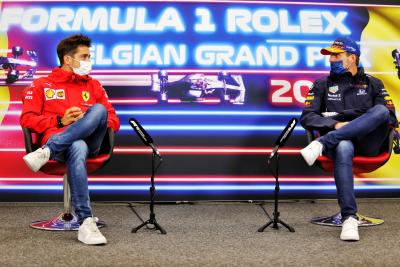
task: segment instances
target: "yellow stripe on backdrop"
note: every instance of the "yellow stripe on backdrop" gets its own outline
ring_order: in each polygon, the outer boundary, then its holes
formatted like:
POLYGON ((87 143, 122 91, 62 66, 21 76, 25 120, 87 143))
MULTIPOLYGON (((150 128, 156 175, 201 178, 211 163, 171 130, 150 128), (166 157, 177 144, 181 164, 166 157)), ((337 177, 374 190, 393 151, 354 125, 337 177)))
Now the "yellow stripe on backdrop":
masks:
MULTIPOLYGON (((5 111, 7 111, 9 107, 10 95, 10 94, 8 86, 0 86, 0 126, 5 116, 5 111)), ((7 49, 8 49, 8 38, 7 33, 3 33, 5 34, 0 34, 0 50, 3 51, 7 49)), ((0 77, 5 77, 5 75, 4 70, 0 70, 0 77)), ((7 52, 0 52, 1 57, 2 56, 7 56, 7 52)), ((0 10, 2 6, 1 0, 0 3, 0 10)))
MULTIPOLYGON (((393 72, 397 71, 393 62, 392 53, 393 49, 400 48, 400 8, 388 7, 380 7, 378 8, 369 8, 369 14, 370 18, 368 24, 364 30, 361 37, 361 49, 362 49, 363 44, 371 48, 368 57, 371 63, 371 67, 366 72, 370 71, 385 72, 393 72)), ((382 167, 371 173, 360 175, 364 177, 399 178, 394 183, 400 184, 400 155, 395 154, 393 153, 390 160, 382 167)), ((383 74, 375 76, 383 81, 387 90, 393 99, 393 100, 398 113, 400 110, 400 80, 396 74, 383 74)), ((387 182, 393 184, 393 180, 392 182, 387 182)))

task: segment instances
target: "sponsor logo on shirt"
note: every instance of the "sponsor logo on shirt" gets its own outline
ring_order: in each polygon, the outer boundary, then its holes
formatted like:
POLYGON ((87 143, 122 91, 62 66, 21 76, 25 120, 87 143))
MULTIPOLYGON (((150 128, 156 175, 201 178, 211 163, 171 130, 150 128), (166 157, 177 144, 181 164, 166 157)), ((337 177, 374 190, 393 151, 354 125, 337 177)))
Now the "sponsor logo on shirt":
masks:
POLYGON ((45 98, 47 100, 64 99, 65 101, 65 93, 64 89, 60 89, 44 88, 45 98))
POLYGON ((57 99, 65 99, 65 94, 64 90, 56 90, 57 99))
POLYGON ((385 88, 381 88, 381 95, 384 96, 389 96, 389 95, 385 88))
POLYGON ((321 113, 323 117, 332 117, 338 114, 337 112, 323 112, 321 113))
POLYGON ((388 100, 387 102, 386 100, 386 106, 390 108, 393 108, 394 106, 393 101, 392 100, 388 100))
POLYGON ((339 91, 339 86, 337 85, 333 86, 330 86, 328 89, 330 93, 334 94, 339 91))
POLYGON ((25 99, 33 99, 33 91, 27 91, 25 97, 25 99))
POLYGON ((358 96, 363 95, 367 95, 367 91, 364 89, 358 89, 357 93, 355 94, 358 96))
POLYGON ((332 101, 341 101, 341 95, 340 93, 336 94, 332 93, 333 94, 328 93, 327 96, 327 100, 332 101))

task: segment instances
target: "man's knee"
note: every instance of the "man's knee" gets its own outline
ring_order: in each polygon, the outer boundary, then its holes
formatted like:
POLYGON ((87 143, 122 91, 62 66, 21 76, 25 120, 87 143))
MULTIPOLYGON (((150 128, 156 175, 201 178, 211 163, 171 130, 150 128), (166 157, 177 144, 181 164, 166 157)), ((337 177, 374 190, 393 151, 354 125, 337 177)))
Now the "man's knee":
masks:
POLYGON ((89 150, 88 146, 85 141, 81 140, 76 140, 78 141, 73 142, 69 148, 68 151, 69 156, 72 160, 72 158, 76 160, 86 160, 86 159, 88 156, 89 150))
POLYGON ((374 114, 383 120, 389 120, 389 115, 390 117, 389 111, 387 107, 381 104, 378 104, 371 108, 371 109, 374 114))
POLYGON ((97 116, 100 118, 106 118, 108 113, 107 112, 106 108, 101 104, 96 104, 91 107, 91 112, 92 112, 97 116))
POLYGON ((347 140, 344 140, 340 141, 336 148, 336 155, 340 155, 344 156, 353 157, 354 155, 354 146, 352 142, 353 141, 347 140))

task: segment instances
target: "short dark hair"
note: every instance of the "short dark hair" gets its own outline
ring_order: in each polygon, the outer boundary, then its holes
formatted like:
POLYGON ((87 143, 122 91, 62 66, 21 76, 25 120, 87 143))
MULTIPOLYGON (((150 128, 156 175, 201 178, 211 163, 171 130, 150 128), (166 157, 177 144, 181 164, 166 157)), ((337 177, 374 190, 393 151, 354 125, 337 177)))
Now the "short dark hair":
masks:
POLYGON ((91 40, 90 38, 86 36, 81 34, 76 34, 78 35, 73 35, 61 40, 57 46, 57 53, 60 63, 61 67, 64 63, 64 56, 68 54, 73 54, 77 51, 77 47, 82 45, 84 46, 91 47, 91 40))

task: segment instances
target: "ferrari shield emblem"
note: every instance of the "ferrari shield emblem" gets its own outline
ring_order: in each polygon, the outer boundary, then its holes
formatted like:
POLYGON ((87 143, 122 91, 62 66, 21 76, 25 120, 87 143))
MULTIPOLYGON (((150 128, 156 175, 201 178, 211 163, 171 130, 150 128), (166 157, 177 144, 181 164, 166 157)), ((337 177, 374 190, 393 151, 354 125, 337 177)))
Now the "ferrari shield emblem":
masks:
POLYGON ((88 101, 90 97, 90 93, 87 91, 82 91, 82 97, 85 102, 87 102, 88 101))

